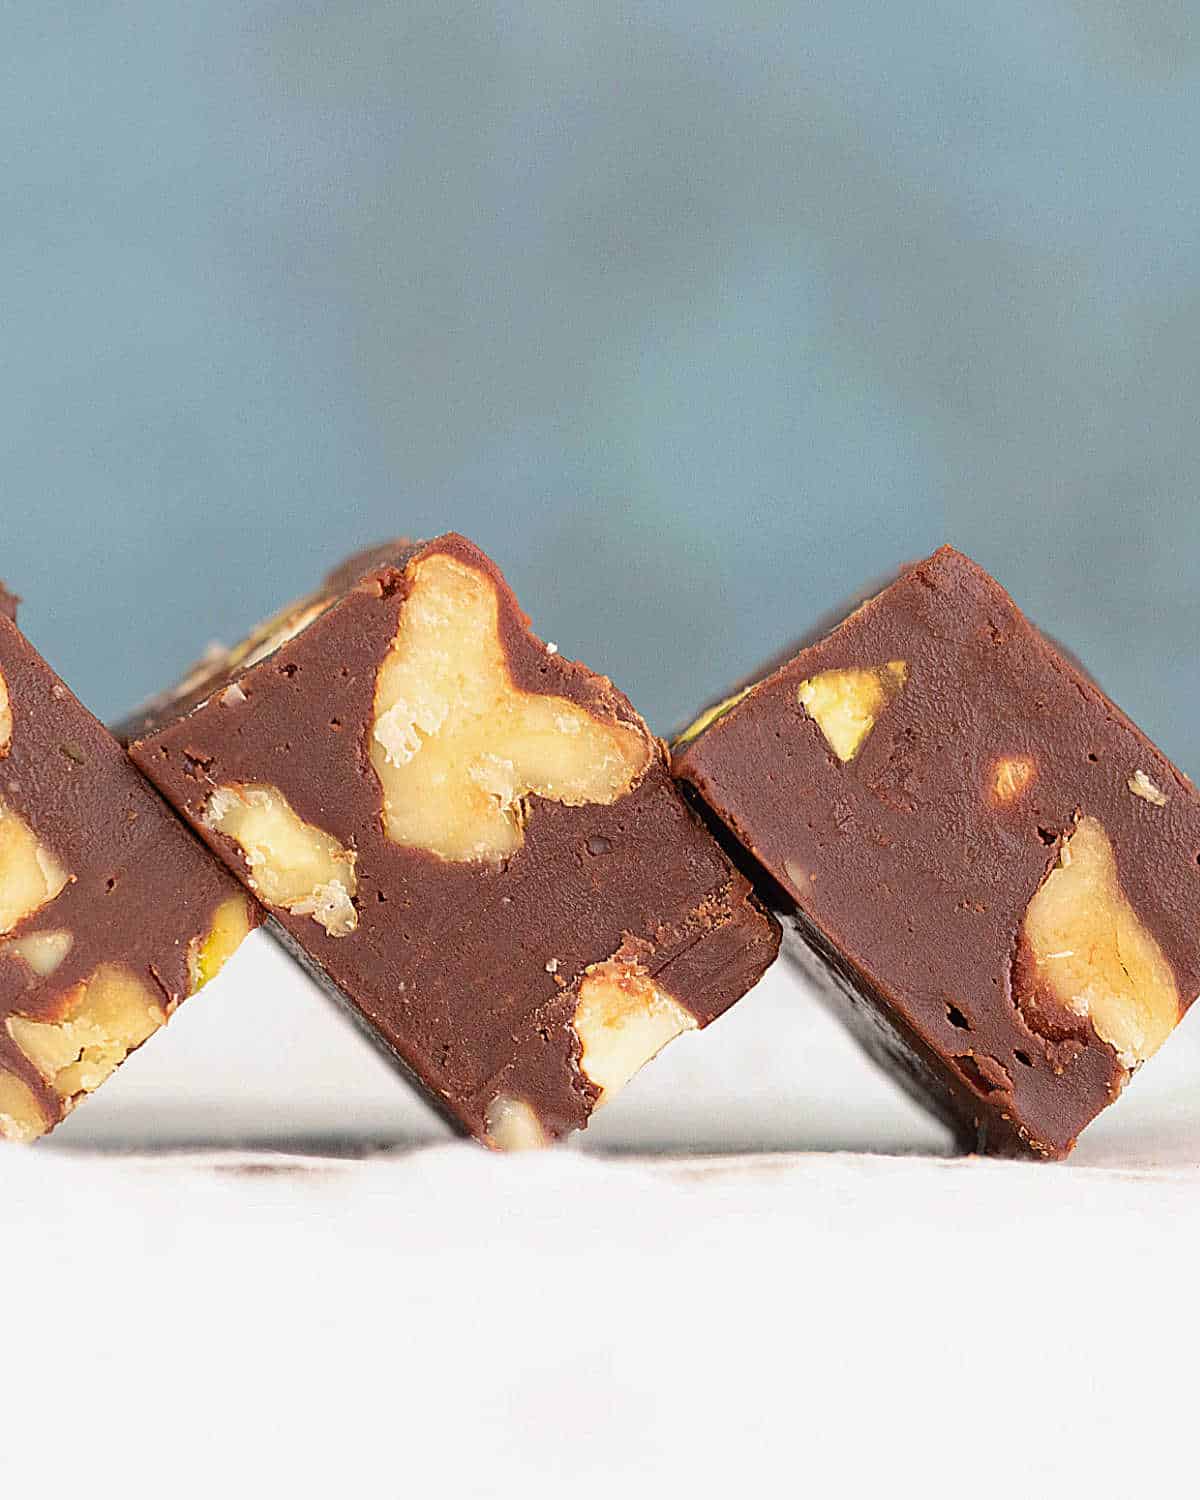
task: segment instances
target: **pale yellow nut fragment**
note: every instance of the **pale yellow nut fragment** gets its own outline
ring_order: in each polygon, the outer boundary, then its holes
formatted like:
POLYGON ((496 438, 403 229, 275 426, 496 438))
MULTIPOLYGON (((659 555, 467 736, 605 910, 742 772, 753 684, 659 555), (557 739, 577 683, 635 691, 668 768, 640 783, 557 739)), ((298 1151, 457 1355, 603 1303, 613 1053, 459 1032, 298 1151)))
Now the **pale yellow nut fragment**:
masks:
POLYGON ((73 943, 73 936, 68 930, 41 931, 10 940, 5 946, 8 951, 21 958, 35 974, 41 977, 48 977, 56 971, 69 954, 73 943))
POLYGON ((1165 807, 1170 799, 1153 781, 1145 772, 1139 769, 1128 778, 1127 784, 1129 791, 1140 798, 1157 807, 1165 807))
POLYGON ((295 915, 310 915, 333 937, 347 936, 357 927, 357 912, 352 901, 357 889, 356 852, 343 847, 332 835, 301 819, 279 789, 265 784, 225 784, 213 790, 201 819, 205 826, 236 840, 247 860, 249 884, 268 904, 285 908, 295 915))
POLYGON ((696 1018, 656 984, 641 964, 612 960, 589 967, 580 985, 573 1023, 580 1045, 579 1068, 601 1091, 597 1107, 612 1098, 648 1062, 684 1031, 697 1028, 696 1018))
POLYGON ((32 1142, 47 1131, 48 1124, 32 1091, 24 1081, 9 1071, 0 1069, 0 1138, 22 1143, 32 1142))
POLYGON ((1180 996, 1171 966, 1121 889, 1114 850, 1102 825, 1092 817, 1083 817, 1064 846, 1060 859, 1030 903, 1022 928, 1043 980, 1056 1000, 1074 1014, 1089 1017, 1097 1036, 1112 1046, 1128 1069, 1152 1055, 1168 1036, 1180 1017, 1180 996))
POLYGON ((23 1054, 64 1100, 73 1100, 79 1095, 97 1089, 137 1046, 141 1046, 166 1020, 157 991, 122 965, 104 963, 87 980, 70 988, 58 1021, 51 1022, 12 1015, 6 1023, 10 1035, 23 1054))
POLYGON ((1032 783, 1036 774, 1036 764, 1032 757, 1024 755, 1000 757, 992 766, 991 789, 994 801, 1007 804, 1022 795, 1032 783))
POLYGON ((801 683, 797 691, 799 703, 818 725, 831 748, 842 762, 849 762, 856 756, 883 710, 905 686, 909 674, 905 661, 893 661, 880 668, 835 669, 823 672, 801 683))
POLYGON ((541 1149, 549 1143, 537 1114, 527 1102, 512 1095, 499 1094, 489 1104, 485 1113, 485 1128, 487 1144, 500 1151, 511 1152, 541 1149))
POLYGON ((693 741, 716 722, 740 703, 752 689, 753 683, 704 710, 675 740, 673 748, 681 749, 693 741))
POLYGON ((522 846, 530 794, 571 806, 589 803, 610 804, 625 794, 649 766, 654 750, 648 736, 633 727, 598 719, 568 698, 525 691, 513 683, 500 633, 496 585, 485 573, 443 554, 433 554, 410 565, 410 591, 403 607, 396 636, 377 676, 369 754, 383 791, 385 833, 397 844, 424 849, 451 861, 498 861, 522 846))
POLYGON ((0 673, 0 757, 6 756, 11 748, 13 729, 13 719, 10 698, 6 681, 2 673, 0 673))
POLYGON ((209 933, 202 939, 194 939, 189 947, 189 973, 191 984, 190 993, 195 994, 214 978, 248 935, 250 928, 250 910, 244 897, 232 896, 217 908, 209 933))
POLYGON ((59 895, 71 877, 49 849, 41 843, 27 823, 16 813, 0 801, 0 934, 12 931, 19 923, 35 913, 59 895))

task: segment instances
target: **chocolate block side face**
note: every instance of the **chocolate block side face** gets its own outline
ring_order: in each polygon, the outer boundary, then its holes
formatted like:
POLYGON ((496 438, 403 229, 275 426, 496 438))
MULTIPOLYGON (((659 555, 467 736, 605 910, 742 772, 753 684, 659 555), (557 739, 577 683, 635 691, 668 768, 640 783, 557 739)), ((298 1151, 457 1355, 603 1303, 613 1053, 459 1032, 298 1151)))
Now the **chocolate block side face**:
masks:
POLYGON ((1194 788, 1079 669, 1027 622, 997 582, 948 547, 911 569, 827 636, 687 734, 676 749, 675 770, 794 903, 797 929, 822 960, 852 1027, 872 1052, 934 1110, 982 1148, 1059 1156, 1169 1034, 1200 988, 1200 801, 1194 788))
POLYGON ((674 1035, 709 1023, 752 985, 776 953, 779 931, 674 788, 661 746, 611 683, 549 650, 536 638, 494 564, 463 538, 451 536, 376 553, 371 568, 265 657, 215 680, 203 702, 163 707, 159 722, 130 748, 134 759, 273 913, 287 940, 458 1126, 498 1146, 537 1144, 575 1129, 674 1035))
POLYGON ((0 1135, 28 1141, 46 1133, 164 1023, 180 1002, 210 980, 259 918, 254 904, 143 780, 110 734, 78 703, 6 616, 0 619, 0 1135))

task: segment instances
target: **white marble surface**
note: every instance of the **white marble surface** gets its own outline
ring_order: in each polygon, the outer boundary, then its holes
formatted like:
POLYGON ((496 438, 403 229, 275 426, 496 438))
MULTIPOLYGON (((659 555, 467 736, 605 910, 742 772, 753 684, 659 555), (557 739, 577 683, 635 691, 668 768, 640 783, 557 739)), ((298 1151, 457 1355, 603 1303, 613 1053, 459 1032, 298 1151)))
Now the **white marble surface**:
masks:
POLYGON ((875 1075, 784 967, 708 1034, 677 1042, 572 1149, 503 1160, 449 1137, 265 937, 255 938, 232 970, 44 1147, 0 1152, 7 1349, 0 1496, 67 1490, 125 1497, 417 1495, 609 1497, 756 1493, 994 1495, 1157 1494, 1190 1488, 1191 1264, 1200 1248, 1200 1107, 1194 1043, 1186 1026, 1065 1166, 950 1159, 941 1133, 875 1075))

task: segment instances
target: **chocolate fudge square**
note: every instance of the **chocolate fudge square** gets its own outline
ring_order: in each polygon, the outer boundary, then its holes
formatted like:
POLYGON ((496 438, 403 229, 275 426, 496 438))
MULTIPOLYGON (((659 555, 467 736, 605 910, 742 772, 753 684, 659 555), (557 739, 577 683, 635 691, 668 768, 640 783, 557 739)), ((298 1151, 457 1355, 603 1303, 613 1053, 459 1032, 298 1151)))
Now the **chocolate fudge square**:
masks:
POLYGON ((674 771, 769 878, 846 1019, 871 1052, 976 1149, 1059 1158, 1167 1038, 1200 989, 1200 800, 1193 786, 1074 663, 1025 619, 998 582, 948 546, 914 567, 768 676, 703 715, 675 746, 674 771))
POLYGON ((252 901, 137 772, 114 737, 76 700, 16 627, 14 597, 0 589, 0 1136, 26 1142, 44 1135, 160 1028, 181 1002, 210 981, 261 917, 252 901))
POLYGON ((273 915, 285 940, 456 1126, 501 1149, 541 1144, 579 1127, 669 1040, 712 1021, 754 984, 777 950, 779 930, 672 783, 664 748, 612 684, 537 639, 495 565, 467 540, 452 534, 424 544, 395 543, 343 565, 321 590, 276 617, 232 653, 211 659, 132 728, 132 758, 273 915))

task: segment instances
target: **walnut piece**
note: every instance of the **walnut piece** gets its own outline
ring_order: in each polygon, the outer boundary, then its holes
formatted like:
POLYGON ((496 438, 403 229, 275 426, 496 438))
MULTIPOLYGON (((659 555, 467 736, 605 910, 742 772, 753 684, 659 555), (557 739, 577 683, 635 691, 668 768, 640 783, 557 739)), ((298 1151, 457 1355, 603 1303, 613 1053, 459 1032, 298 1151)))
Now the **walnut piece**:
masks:
POLYGON ((188 961, 191 984, 190 994, 195 994, 214 978, 248 935, 251 924, 250 908, 244 896, 232 896, 218 907, 208 934, 202 938, 194 938, 189 946, 188 961))
POLYGON ((52 1022, 11 1015, 6 1023, 11 1037, 27 1059, 70 1106, 81 1094, 94 1091, 125 1059, 167 1020, 156 990, 123 965, 103 964, 86 980, 71 987, 65 995, 58 1020, 52 1022))
POLYGON ((501 1093, 492 1100, 485 1113, 485 1138, 488 1145, 499 1151, 510 1152, 540 1149, 549 1143, 538 1116, 528 1103, 514 1096, 501 1093))
POLYGON ((1139 769, 1128 778, 1127 784, 1129 791, 1140 798, 1157 807, 1165 807, 1170 799, 1153 781, 1145 772, 1139 769))
POLYGON ((849 762, 857 755, 884 708, 898 695, 907 682, 908 670, 905 661, 893 661, 878 669, 836 669, 823 672, 801 683, 798 689, 798 700, 809 716, 817 723, 829 745, 842 762, 849 762))
POLYGON ((56 898, 71 878, 53 853, 40 842, 29 826, 19 815, 0 801, 0 934, 11 932, 17 925, 56 898))
POLYGON ((310 915, 332 937, 345 937, 356 929, 358 917, 352 900, 357 890, 356 853, 343 847, 333 836, 300 818, 278 788, 262 784, 228 784, 217 787, 210 795, 201 820, 207 828, 232 838, 241 848, 248 867, 248 884, 268 904, 285 908, 294 915, 310 915))
POLYGON ((451 861, 499 861, 521 847, 531 794, 568 805, 610 804, 625 794, 649 766, 654 751, 650 738, 635 726, 601 720, 565 697, 525 691, 513 682, 500 633, 496 585, 485 573, 440 553, 410 563, 410 590, 401 613, 397 634, 377 676, 369 754, 383 790, 385 833, 397 844, 424 849, 451 861))
POLYGON ((1059 861, 1029 904, 1022 930, 1036 963, 1038 976, 1058 1003, 1076 1015, 1088 1017, 1096 1034, 1115 1049, 1124 1067, 1131 1068, 1153 1054, 1170 1033, 1180 1017, 1180 1000, 1174 973, 1158 945, 1122 891, 1114 851, 1103 826, 1093 817, 1083 817, 1063 846, 1059 861))
POLYGON ((610 959, 587 969, 580 985, 573 1023, 580 1045, 579 1067, 588 1079, 601 1090, 597 1106, 608 1101, 648 1062, 681 1033, 698 1026, 695 1017, 658 986, 641 964, 610 959))
POLYGON ((6 756, 11 748, 13 729, 13 720, 10 699, 6 681, 2 673, 0 673, 0 757, 6 756))
POLYGON ((707 708, 676 737, 673 748, 682 749, 696 739, 716 722, 740 703, 750 692, 755 684, 751 684, 707 708))
POLYGON ((48 1124, 33 1092, 23 1080, 7 1070, 0 1069, 0 1137, 12 1141, 26 1143, 33 1141, 46 1132, 48 1124))
POLYGON ((5 946, 8 951, 21 958, 38 977, 47 977, 57 970, 68 955, 73 944, 73 936, 68 930, 40 931, 10 940, 5 946))
POLYGON ((991 779, 992 798, 999 803, 1008 803, 1019 797, 1032 783, 1036 774, 1036 763, 1032 757, 1025 755, 1003 756, 993 763, 991 779))

